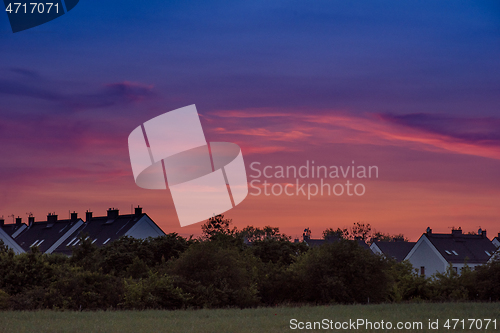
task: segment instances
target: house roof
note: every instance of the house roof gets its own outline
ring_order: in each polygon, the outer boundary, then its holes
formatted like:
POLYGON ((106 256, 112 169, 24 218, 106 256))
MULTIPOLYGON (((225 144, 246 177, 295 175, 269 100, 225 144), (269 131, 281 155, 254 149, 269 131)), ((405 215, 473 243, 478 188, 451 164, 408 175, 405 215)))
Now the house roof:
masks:
POLYGON ((0 227, 0 240, 3 241, 4 245, 13 250, 17 254, 25 252, 14 239, 10 236, 0 227))
POLYGON ((33 246, 38 246, 41 252, 46 252, 69 231, 78 224, 82 223, 82 219, 68 219, 66 220, 55 220, 38 222, 34 222, 18 235, 15 239, 18 244, 27 252, 33 246))
POLYGON ((440 234, 428 233, 424 234, 440 254, 450 263, 463 263, 467 260, 468 263, 485 263, 489 260, 496 250, 495 246, 491 242, 485 235, 478 235, 462 234, 460 230, 455 230, 450 234, 440 234))
POLYGON ((150 218, 144 213, 139 214, 132 214, 112 216, 111 215, 99 217, 92 217, 86 221, 61 244, 53 251, 57 253, 62 253, 70 255, 72 251, 71 247, 78 245, 80 236, 86 234, 92 239, 94 245, 99 247, 115 240, 123 236, 140 220, 144 217, 150 218))
MULTIPOLYGON (((340 240, 340 238, 334 237, 330 237, 325 240, 326 239, 304 239, 305 242, 311 247, 317 247, 322 245, 326 243, 333 243, 340 240)), ((363 240, 357 239, 359 240, 355 240, 358 244, 360 246, 365 249, 369 249, 369 247, 363 240)))
POLYGON ((16 231, 21 230, 24 228, 26 228, 26 224, 23 223, 19 224, 14 223, 12 224, 4 224, 4 225, 0 227, 5 233, 12 237, 16 232, 16 231))
POLYGON ((391 257, 395 259, 399 262, 403 261, 408 254, 416 243, 417 242, 406 242, 402 241, 390 242, 376 241, 374 243, 386 257, 391 257))

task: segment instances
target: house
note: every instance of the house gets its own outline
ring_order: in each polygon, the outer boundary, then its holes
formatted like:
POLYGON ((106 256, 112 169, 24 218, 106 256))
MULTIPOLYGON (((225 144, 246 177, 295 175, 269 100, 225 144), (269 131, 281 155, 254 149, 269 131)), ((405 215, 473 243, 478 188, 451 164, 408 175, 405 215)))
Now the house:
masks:
POLYGON ((46 221, 35 222, 35 218, 31 216, 29 217, 28 226, 19 234, 13 238, 23 249, 27 253, 31 247, 36 246, 41 252, 50 254, 51 253, 83 224, 82 219, 78 218, 77 213, 73 213, 70 215, 70 219, 59 220, 56 214, 49 213, 46 221))
POLYGON ((6 246, 14 250, 15 254, 23 253, 25 252, 23 248, 14 240, 14 236, 15 237, 27 227, 26 224, 22 223, 22 218, 16 218, 16 223, 10 224, 5 224, 4 218, 0 219, 0 238, 6 246))
POLYGON ((495 247, 498 248, 500 247, 500 233, 498 233, 498 236, 493 239, 492 242, 495 247))
POLYGON ((405 258, 423 275, 429 277, 435 273, 440 272, 445 272, 449 264, 458 272, 466 264, 472 268, 483 264, 487 262, 495 252, 496 248, 486 236, 486 230, 479 229, 478 234, 463 234, 461 228, 452 230, 451 234, 441 234, 433 233, 431 228, 427 228, 427 231, 419 239, 405 258))
POLYGON ((118 209, 109 209, 106 216, 94 217, 92 212, 86 212, 86 218, 85 222, 80 224, 78 228, 74 229, 71 234, 66 237, 63 242, 59 242, 58 246, 54 249, 54 253, 61 253, 71 255, 71 248, 78 245, 80 237, 84 235, 88 236, 96 246, 100 247, 123 236, 127 236, 139 239, 145 239, 149 237, 153 237, 164 236, 165 234, 148 215, 142 212, 142 208, 137 207, 134 214, 130 214, 120 215, 118 209))
POLYGON ((8 247, 13 249, 15 253, 29 252, 31 247, 36 246, 42 253, 60 253, 71 255, 71 248, 78 245, 80 241, 80 236, 86 235, 92 239, 92 243, 99 247, 115 240, 123 236, 128 236, 141 239, 166 235, 147 214, 143 213, 141 207, 137 207, 134 214, 120 215, 118 209, 109 209, 106 216, 94 217, 92 212, 87 211, 85 221, 78 217, 78 214, 74 212, 70 214, 70 218, 60 220, 56 214, 49 213, 46 221, 36 221, 32 215, 28 220, 28 225, 22 223, 22 219, 18 217, 15 224, 5 224, 4 220, 0 218, 0 238, 8 247))
POLYGON ((376 241, 371 244, 370 248, 373 253, 385 256, 387 258, 393 258, 399 262, 403 261, 414 246, 417 242, 409 242, 401 241, 395 240, 397 241, 376 241))
MULTIPOLYGON (((318 247, 326 243, 333 243, 338 241, 342 238, 331 236, 329 236, 325 239, 312 239, 311 236, 311 231, 309 228, 305 228, 307 229, 304 229, 303 238, 303 242, 304 242, 310 247, 318 247)), ((358 239, 354 240, 358 243, 358 245, 365 249, 370 249, 369 247, 364 240, 360 239, 358 239)), ((295 239, 294 243, 295 242, 298 243, 300 239, 295 239)))

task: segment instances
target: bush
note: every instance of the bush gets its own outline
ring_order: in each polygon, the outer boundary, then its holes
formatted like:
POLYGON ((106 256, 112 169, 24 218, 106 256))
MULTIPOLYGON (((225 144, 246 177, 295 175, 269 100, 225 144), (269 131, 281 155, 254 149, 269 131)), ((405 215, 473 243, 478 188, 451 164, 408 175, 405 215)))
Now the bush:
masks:
POLYGON ((430 287, 430 279, 417 273, 409 261, 397 262, 392 259, 390 260, 391 266, 388 272, 392 278, 391 287, 388 296, 388 300, 393 302, 408 301, 414 301, 427 300, 432 298, 432 293, 430 287))
POLYGON ((497 259, 488 263, 488 264, 477 267, 476 286, 477 296, 482 300, 496 301, 500 301, 500 260, 497 259))
POLYGON ((166 275, 160 275, 156 273, 150 272, 148 277, 143 279, 135 280, 131 278, 125 280, 124 287, 124 297, 120 307, 127 309, 137 309, 141 310, 146 309, 167 309, 171 310, 181 308, 185 306, 190 298, 189 295, 185 294, 181 288, 174 286, 173 278, 166 275))
POLYGON ((474 288, 474 278, 473 273, 467 265, 461 270, 460 274, 454 269, 451 262, 444 273, 437 273, 433 275, 430 285, 432 292, 432 299, 438 301, 465 301, 474 298, 475 293, 474 288))
POLYGON ((92 310, 116 308, 122 299, 123 293, 123 280, 119 278, 100 272, 94 272, 86 271, 78 267, 62 267, 58 272, 58 278, 47 288, 45 302, 45 308, 55 308, 77 310, 92 310))
POLYGON ((390 284, 390 277, 387 272, 389 265, 387 261, 379 256, 374 255, 371 251, 362 248, 354 241, 342 240, 337 242, 323 245, 310 250, 295 263, 292 268, 298 283, 295 299, 316 303, 356 303, 379 302, 384 301, 388 295, 390 284))
POLYGON ((48 286, 54 279, 53 268, 55 267, 47 261, 48 255, 42 255, 35 246, 31 252, 16 255, 12 252, 8 252, 0 253, 0 277, 0 289, 2 289, 12 296, 25 291, 30 290, 37 286, 44 287, 48 286))
POLYGON ((214 242, 202 242, 193 245, 172 264, 171 272, 179 277, 183 290, 198 296, 193 298, 191 305, 209 307, 231 306, 246 307, 258 304, 256 283, 257 273, 256 267, 257 263, 256 259, 247 252, 242 252, 235 248, 224 248, 219 246, 214 242))
POLYGON ((9 307, 9 300, 10 296, 4 291, 0 289, 0 310, 7 310, 9 307))

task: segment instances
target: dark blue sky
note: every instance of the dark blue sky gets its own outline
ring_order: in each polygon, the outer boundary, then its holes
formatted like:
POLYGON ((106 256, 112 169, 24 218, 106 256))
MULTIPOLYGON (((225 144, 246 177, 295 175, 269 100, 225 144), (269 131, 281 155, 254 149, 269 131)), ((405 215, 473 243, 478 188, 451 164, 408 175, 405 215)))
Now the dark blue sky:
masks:
MULTIPOLYGON (((402 114, 421 112, 451 113, 464 116, 472 113, 494 116, 498 110, 500 61, 500 3, 496 1, 285 1, 220 2, 152 1, 82 1, 75 10, 54 21, 21 33, 10 34, 6 15, 0 17, 2 73, 3 79, 26 81, 8 72, 12 68, 34 71, 45 79, 63 83, 68 90, 92 92, 92 87, 112 82, 132 81, 155 86, 170 108, 184 105, 195 98, 204 110, 255 107, 310 107, 317 109, 346 108, 356 112, 388 112, 402 114)), ((48 85, 46 89, 59 89, 48 85)))

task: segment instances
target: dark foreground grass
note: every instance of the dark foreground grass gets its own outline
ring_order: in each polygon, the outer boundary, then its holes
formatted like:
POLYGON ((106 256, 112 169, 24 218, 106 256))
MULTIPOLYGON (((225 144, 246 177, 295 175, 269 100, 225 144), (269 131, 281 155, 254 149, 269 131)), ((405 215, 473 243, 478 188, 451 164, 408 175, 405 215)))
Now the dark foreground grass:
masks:
MULTIPOLYGON (((403 330, 407 332, 442 332, 469 331, 467 323, 465 330, 459 329, 446 329, 442 326, 448 318, 466 319, 471 318, 484 318, 497 319, 497 329, 491 323, 488 332, 500 332, 500 303, 420 303, 416 304, 345 305, 263 308, 240 310, 236 309, 164 311, 133 311, 75 312, 42 311, 30 312, 0 312, 0 332, 13 332, 17 333, 32 332, 40 333, 45 332, 55 333, 60 332, 186 332, 263 332, 326 331, 335 332, 339 330, 302 330, 290 328, 290 320, 294 318, 301 322, 318 321, 325 319, 342 322, 361 318, 372 322, 391 321, 395 326, 397 322, 423 322, 423 329, 411 330, 403 330), (434 321, 438 318, 440 328, 435 331, 427 328, 429 319, 434 321)), ((389 330, 359 328, 359 332, 370 332, 403 331, 395 329, 389 330)), ((472 329, 476 333, 482 330, 472 329)))

